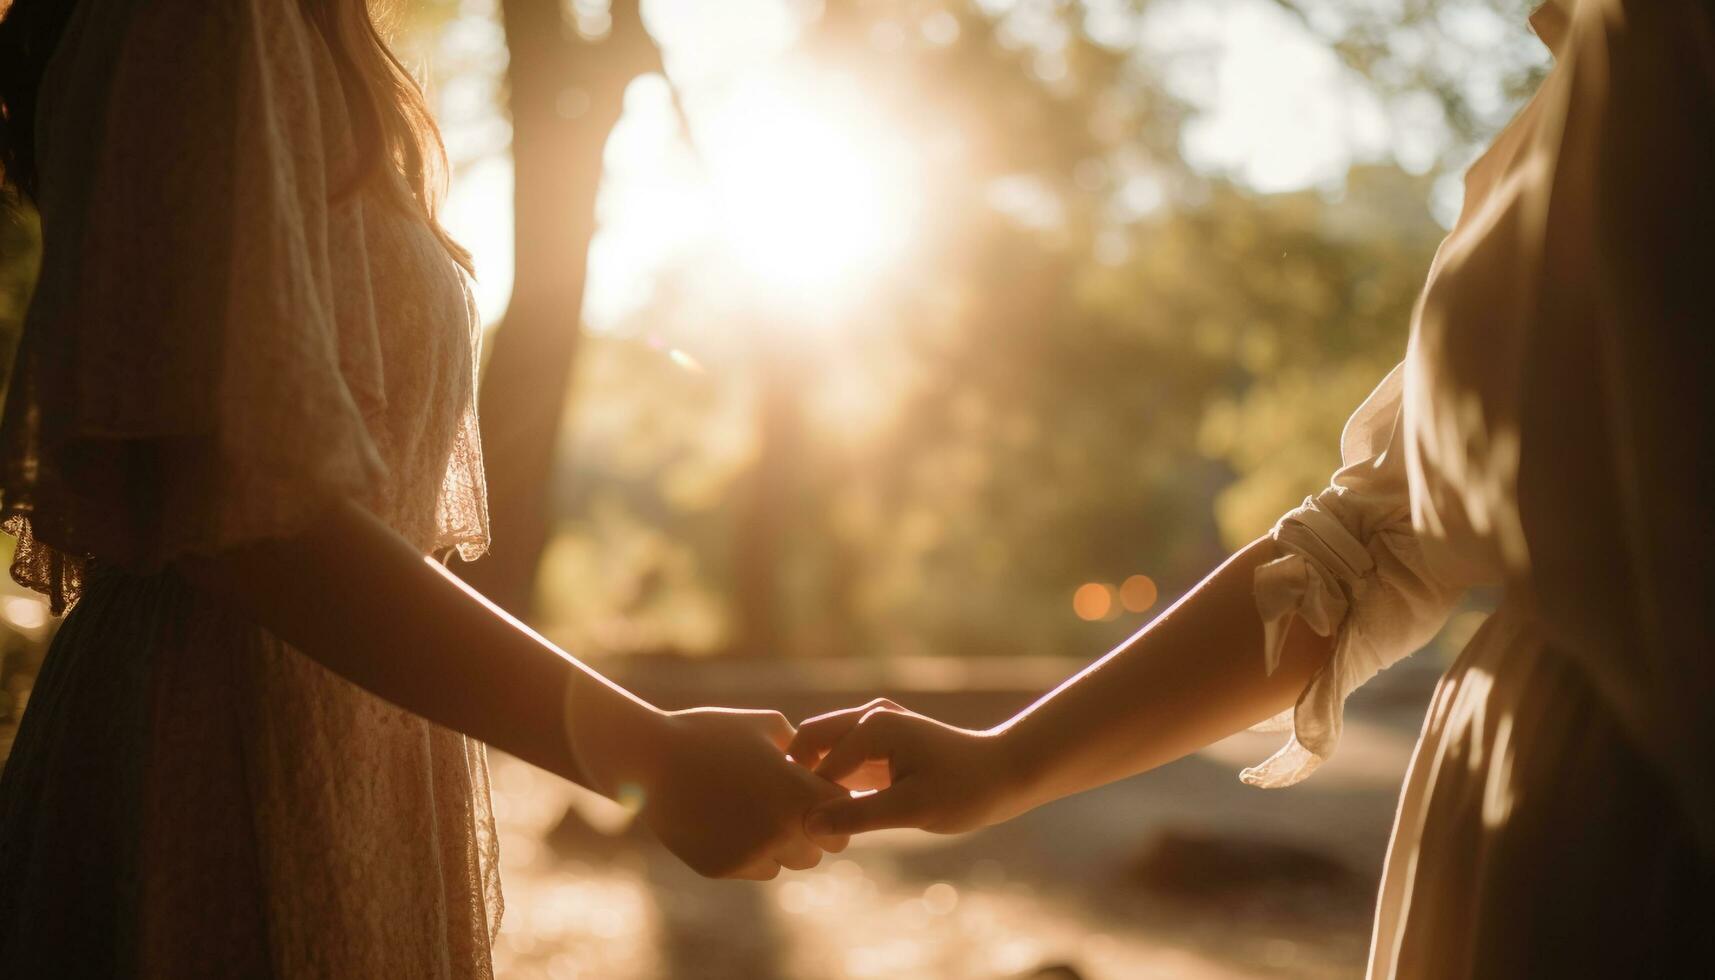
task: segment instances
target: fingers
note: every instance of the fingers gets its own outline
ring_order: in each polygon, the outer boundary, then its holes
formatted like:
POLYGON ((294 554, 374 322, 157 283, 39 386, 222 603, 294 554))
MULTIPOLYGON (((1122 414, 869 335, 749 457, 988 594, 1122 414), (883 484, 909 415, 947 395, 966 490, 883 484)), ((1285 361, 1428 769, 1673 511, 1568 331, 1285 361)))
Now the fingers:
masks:
POLYGON ((919 795, 913 782, 909 781, 870 795, 823 804, 810 812, 806 819, 806 829, 815 836, 850 835, 882 829, 920 826, 926 803, 919 795))
POLYGON ((737 880, 766 881, 772 880, 780 874, 781 864, 771 858, 759 858, 745 864, 721 877, 737 880))
POLYGON ((789 842, 772 856, 784 868, 796 871, 808 870, 817 866, 821 862, 822 849, 802 834, 794 834, 789 842))
MULTIPOLYGON (((841 852, 849 846, 850 835, 842 832, 810 833, 804 819, 807 812, 824 804, 847 802, 848 791, 805 766, 788 763, 785 755, 797 749, 800 761, 813 762, 824 754, 823 746, 842 741, 841 736, 848 731, 878 732, 871 717, 879 713, 897 716, 904 710, 889 700, 879 699, 862 708, 821 716, 805 739, 778 711, 725 709, 691 709, 699 717, 726 716, 730 720, 708 719, 718 727, 710 730, 717 739, 722 728, 729 725, 763 736, 782 755, 772 755, 753 743, 742 752, 756 753, 754 760, 745 762, 744 773, 755 791, 749 798, 751 805, 733 812, 740 826, 764 829, 755 823, 772 824, 769 840, 735 865, 703 869, 693 855, 687 861, 715 878, 755 881, 775 880, 783 869, 806 870, 819 866, 824 852, 841 852)), ((690 850, 718 853, 735 840, 713 827, 704 827, 689 843, 690 850)), ((883 764, 881 783, 887 782, 883 764)))
POLYGON ((871 791, 889 788, 892 781, 892 768, 888 759, 871 759, 863 763, 855 770, 839 778, 837 783, 849 791, 871 791))
POLYGON ((869 713, 877 709, 900 711, 905 710, 889 699, 877 698, 863 706, 826 713, 804 721, 785 751, 795 760, 807 766, 814 766, 824 753, 837 743, 869 713))
POLYGON ((846 709, 821 715, 804 721, 785 751, 795 761, 812 768, 823 754, 857 724, 869 706, 860 708, 846 709))
POLYGON ((790 770, 794 775, 802 793, 797 825, 793 829, 797 837, 810 841, 821 850, 836 853, 845 849, 849 843, 849 837, 842 835, 811 835, 802 821, 806 814, 825 802, 846 799, 849 794, 838 785, 816 775, 805 767, 790 765, 790 770))
POLYGON ((815 768, 815 773, 825 779, 838 782, 858 771, 870 761, 889 759, 892 747, 888 738, 895 720, 905 716, 898 707, 878 706, 869 711, 836 743, 825 754, 815 768))

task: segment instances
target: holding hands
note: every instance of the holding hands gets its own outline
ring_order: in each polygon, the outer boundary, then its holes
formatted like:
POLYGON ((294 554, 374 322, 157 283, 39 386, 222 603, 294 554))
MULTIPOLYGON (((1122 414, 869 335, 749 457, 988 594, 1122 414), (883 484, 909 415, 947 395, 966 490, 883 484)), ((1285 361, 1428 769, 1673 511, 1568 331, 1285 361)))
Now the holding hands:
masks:
POLYGON ((817 866, 824 851, 844 850, 845 838, 829 834, 816 841, 807 836, 801 815, 818 804, 845 795, 837 786, 790 764, 782 754, 794 731, 779 712, 702 708, 667 714, 664 736, 666 744, 648 772, 638 774, 643 819, 659 839, 695 870, 707 876, 763 880, 773 879, 781 869, 803 870, 817 866))
POLYGON ((783 868, 802 870, 817 866, 824 851, 843 851, 847 841, 842 835, 823 835, 814 841, 805 833, 804 814, 817 805, 847 795, 840 787, 790 763, 784 752, 795 731, 779 712, 716 708, 665 712, 640 704, 622 707, 618 718, 603 718, 599 703, 568 711, 572 736, 592 784, 610 797, 639 807, 639 817, 668 850, 706 877, 769 880, 783 868))
POLYGON ((958 728, 908 710, 887 699, 877 699, 863 706, 829 713, 805 721, 786 749, 794 760, 860 796, 842 796, 818 804, 806 817, 807 831, 814 836, 848 835, 877 829, 911 827, 938 833, 959 833, 1001 822, 1029 809, 1023 789, 1022 771, 1001 729, 980 731, 958 728))
POLYGON ((769 881, 782 869, 803 870, 817 866, 823 853, 843 851, 853 833, 910 826, 944 834, 977 829, 1024 811, 1016 770, 999 733, 957 729, 879 698, 866 705, 814 717, 797 730, 778 712, 719 708, 664 712, 640 703, 567 705, 570 731, 591 783, 614 799, 637 805, 641 819, 666 848, 706 877, 769 881))

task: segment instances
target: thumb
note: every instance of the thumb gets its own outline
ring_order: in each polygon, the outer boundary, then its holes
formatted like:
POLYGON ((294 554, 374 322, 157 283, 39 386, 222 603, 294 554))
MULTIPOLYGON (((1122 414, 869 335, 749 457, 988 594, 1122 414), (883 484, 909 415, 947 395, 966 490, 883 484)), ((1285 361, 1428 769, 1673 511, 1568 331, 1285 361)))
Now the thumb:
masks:
POLYGON ((806 830, 814 837, 842 836, 883 829, 920 826, 924 801, 918 796, 912 783, 906 782, 866 795, 830 801, 814 808, 806 815, 806 830))

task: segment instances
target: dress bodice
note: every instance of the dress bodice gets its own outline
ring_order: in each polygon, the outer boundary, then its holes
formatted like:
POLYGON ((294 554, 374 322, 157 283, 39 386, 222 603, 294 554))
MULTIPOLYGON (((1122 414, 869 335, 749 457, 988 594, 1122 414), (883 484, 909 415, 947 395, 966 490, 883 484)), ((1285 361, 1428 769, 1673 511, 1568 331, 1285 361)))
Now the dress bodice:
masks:
POLYGON ((134 572, 162 568, 182 552, 210 552, 252 538, 289 534, 308 525, 331 498, 354 497, 423 550, 459 549, 472 558, 486 545, 487 523, 475 401, 477 323, 465 278, 389 167, 355 193, 346 188, 359 166, 345 92, 329 49, 295 3, 261 0, 221 7, 86 0, 74 11, 41 83, 37 149, 45 254, 0 428, 0 509, 20 542, 13 574, 63 605, 76 597, 90 558, 134 572))

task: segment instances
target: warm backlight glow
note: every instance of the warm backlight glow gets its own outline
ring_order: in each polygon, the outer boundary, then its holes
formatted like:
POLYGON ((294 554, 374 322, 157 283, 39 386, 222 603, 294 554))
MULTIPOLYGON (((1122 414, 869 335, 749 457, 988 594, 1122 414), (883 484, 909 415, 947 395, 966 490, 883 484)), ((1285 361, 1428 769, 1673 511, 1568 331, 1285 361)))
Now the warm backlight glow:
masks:
POLYGON ((910 148, 898 133, 888 128, 858 90, 825 79, 775 76, 748 80, 731 93, 697 130, 724 242, 731 254, 769 299, 792 306, 843 307, 860 295, 884 268, 897 261, 915 222, 916 200, 910 148))
MULTIPOLYGON (((838 325, 901 264, 918 233, 924 180, 917 148, 860 84, 826 72, 776 66, 747 68, 714 82, 693 83, 681 92, 692 139, 687 145, 667 82, 658 76, 638 78, 627 93, 625 114, 607 145, 598 232, 592 244, 584 321, 597 331, 615 328, 646 307, 663 281, 689 271, 685 284, 701 309, 747 309, 775 323, 838 325)), ((485 321, 492 322, 503 312, 511 282, 511 170, 485 164, 462 171, 443 215, 454 234, 474 249, 478 260, 478 295, 485 321)))

